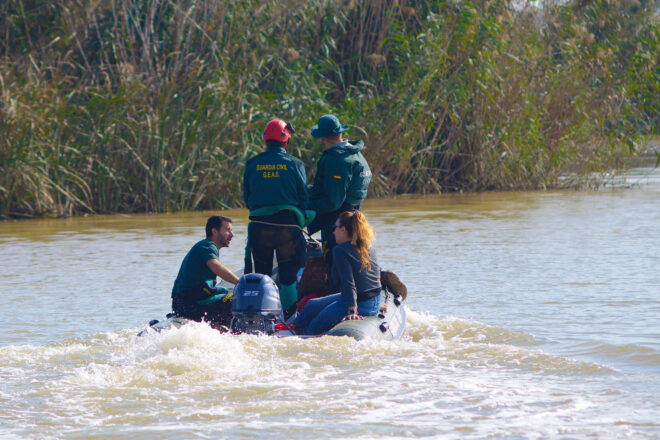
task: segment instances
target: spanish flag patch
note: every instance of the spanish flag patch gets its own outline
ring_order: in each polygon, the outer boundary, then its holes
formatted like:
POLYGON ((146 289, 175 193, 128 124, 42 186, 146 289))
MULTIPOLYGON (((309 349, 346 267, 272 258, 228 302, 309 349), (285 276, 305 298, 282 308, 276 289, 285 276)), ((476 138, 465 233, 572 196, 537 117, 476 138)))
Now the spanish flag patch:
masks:
POLYGON ((341 175, 334 175, 332 176, 336 179, 340 179, 339 180, 342 178, 341 175))

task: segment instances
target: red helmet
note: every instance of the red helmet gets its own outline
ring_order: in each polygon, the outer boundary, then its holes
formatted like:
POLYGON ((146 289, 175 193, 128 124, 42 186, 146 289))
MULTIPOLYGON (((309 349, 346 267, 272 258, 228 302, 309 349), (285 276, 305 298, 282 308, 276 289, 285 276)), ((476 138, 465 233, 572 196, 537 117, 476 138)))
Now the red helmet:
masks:
POLYGON ((280 119, 274 119, 269 122, 266 126, 262 137, 264 141, 271 140, 275 140, 281 142, 287 142, 291 136, 295 132, 291 124, 284 121, 280 119))

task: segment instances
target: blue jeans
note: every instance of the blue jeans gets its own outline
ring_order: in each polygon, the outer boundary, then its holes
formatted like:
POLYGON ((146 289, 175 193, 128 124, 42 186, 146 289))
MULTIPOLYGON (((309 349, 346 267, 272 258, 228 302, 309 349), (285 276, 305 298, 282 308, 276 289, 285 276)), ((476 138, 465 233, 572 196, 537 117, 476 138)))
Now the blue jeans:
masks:
MULTIPOLYGON (((314 335, 325 333, 340 322, 347 315, 348 307, 341 293, 339 293, 320 298, 310 299, 303 309, 293 322, 299 334, 314 335)), ((364 316, 372 316, 377 314, 380 307, 381 295, 377 295, 376 297, 357 303, 358 314, 364 316)))

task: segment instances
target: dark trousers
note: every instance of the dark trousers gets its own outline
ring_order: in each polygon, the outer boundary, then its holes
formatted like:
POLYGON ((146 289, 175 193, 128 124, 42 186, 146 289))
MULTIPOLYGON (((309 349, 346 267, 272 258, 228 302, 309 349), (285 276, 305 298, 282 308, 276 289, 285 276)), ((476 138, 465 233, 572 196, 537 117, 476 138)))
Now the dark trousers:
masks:
POLYGON ((270 216, 253 217, 249 227, 251 253, 254 260, 254 268, 256 273, 271 275, 273 267, 273 255, 275 254, 278 264, 278 275, 280 285, 290 285, 296 283, 298 270, 304 266, 305 241, 301 229, 296 226, 283 226, 287 225, 297 225, 297 217, 289 211, 283 211, 270 216), (258 222, 273 223, 265 224, 258 222))
POLYGON ((361 205, 351 205, 345 202, 339 209, 328 213, 317 215, 313 222, 308 227, 308 231, 310 235, 320 230, 322 239, 323 253, 326 265, 326 270, 328 279, 330 286, 330 292, 339 292, 339 287, 333 281, 331 274, 332 264, 332 250, 336 245, 334 234, 334 225, 339 215, 343 212, 360 210, 361 205))
POLYGON ((172 300, 172 308, 176 315, 181 317, 200 322, 203 321, 209 322, 214 327, 221 325, 229 326, 232 318, 232 311, 231 313, 232 304, 232 300, 221 300, 210 304, 200 305, 193 301, 182 297, 174 297, 172 300))

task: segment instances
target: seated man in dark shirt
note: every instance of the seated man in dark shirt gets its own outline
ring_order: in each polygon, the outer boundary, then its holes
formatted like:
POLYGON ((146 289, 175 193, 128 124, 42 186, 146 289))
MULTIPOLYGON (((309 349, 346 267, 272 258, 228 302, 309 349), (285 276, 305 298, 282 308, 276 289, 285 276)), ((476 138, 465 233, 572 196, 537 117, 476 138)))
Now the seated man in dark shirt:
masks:
POLYGON ((211 216, 208 220, 206 226, 206 238, 196 243, 184 258, 172 290, 172 307, 177 316, 197 321, 207 321, 212 325, 216 327, 229 325, 231 318, 231 296, 227 295, 228 290, 221 286, 216 286, 216 276, 232 284, 237 284, 238 278, 235 274, 219 261, 219 249, 228 246, 233 236, 231 219, 223 216, 211 216))

